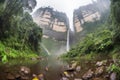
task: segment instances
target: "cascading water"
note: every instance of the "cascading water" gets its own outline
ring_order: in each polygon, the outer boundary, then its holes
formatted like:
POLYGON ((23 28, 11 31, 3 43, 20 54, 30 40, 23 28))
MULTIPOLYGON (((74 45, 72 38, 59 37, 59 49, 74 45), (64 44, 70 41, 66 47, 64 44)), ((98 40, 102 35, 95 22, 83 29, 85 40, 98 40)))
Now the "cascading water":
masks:
POLYGON ((48 55, 51 55, 47 48, 45 47, 43 43, 40 43, 40 44, 45 51, 46 51, 48 55))
POLYGON ((69 38, 70 40, 69 35, 69 28, 67 31, 67 42, 66 47, 68 52, 70 48, 70 44, 69 41, 70 43, 69 38))
POLYGON ((69 11, 72 13, 66 13, 69 19, 69 26, 67 32, 67 41, 66 48, 68 52, 70 49, 70 31, 74 32, 73 23, 73 9, 69 9, 69 11))

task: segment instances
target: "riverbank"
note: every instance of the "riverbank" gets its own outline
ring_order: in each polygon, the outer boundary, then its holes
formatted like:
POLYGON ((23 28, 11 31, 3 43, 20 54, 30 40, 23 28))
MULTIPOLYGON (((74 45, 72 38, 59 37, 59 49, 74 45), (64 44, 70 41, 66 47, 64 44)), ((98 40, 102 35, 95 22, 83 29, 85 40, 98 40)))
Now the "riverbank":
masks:
POLYGON ((46 80, 119 80, 119 74, 120 68, 117 66, 120 66, 118 61, 117 60, 110 57, 111 56, 101 57, 103 56, 96 57, 96 61, 95 59, 92 59, 88 60, 82 59, 78 61, 76 60, 72 60, 68 62, 64 61, 61 61, 57 58, 53 56, 52 57, 44 58, 40 60, 18 60, 13 60, 8 63, 4 64, 0 64, 0 80, 43 80, 41 79, 46 80))

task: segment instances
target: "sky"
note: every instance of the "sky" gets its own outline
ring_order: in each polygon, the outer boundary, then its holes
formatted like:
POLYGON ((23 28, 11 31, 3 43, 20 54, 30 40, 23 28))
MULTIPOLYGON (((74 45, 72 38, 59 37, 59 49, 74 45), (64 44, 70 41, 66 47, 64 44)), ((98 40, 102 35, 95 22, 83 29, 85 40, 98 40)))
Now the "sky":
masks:
POLYGON ((70 27, 72 31, 74 30, 73 27, 73 13, 74 9, 76 9, 83 5, 85 5, 93 2, 91 1, 93 0, 35 0, 37 1, 37 5, 33 11, 34 13, 38 8, 42 7, 46 7, 51 6, 49 7, 55 8, 53 9, 61 12, 65 12, 66 13, 68 18, 69 18, 70 27))

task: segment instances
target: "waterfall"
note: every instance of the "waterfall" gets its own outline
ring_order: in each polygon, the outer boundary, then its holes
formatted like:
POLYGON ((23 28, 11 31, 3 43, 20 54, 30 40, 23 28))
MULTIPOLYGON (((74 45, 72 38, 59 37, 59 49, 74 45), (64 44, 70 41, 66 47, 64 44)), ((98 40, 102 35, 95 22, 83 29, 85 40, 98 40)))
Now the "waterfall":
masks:
POLYGON ((47 48, 43 45, 45 44, 40 43, 40 44, 47 53, 49 55, 51 55, 47 48))
POLYGON ((69 32, 69 28, 67 31, 67 42, 66 47, 68 52, 70 48, 70 43, 69 38, 70 40, 69 32))

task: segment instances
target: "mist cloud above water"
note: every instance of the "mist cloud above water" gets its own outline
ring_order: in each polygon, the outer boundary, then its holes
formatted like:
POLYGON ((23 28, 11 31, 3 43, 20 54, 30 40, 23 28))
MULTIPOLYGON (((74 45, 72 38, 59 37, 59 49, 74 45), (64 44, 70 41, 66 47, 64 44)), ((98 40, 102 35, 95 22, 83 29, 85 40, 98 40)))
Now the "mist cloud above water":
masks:
POLYGON ((61 12, 65 12, 67 15, 69 19, 71 29, 73 30, 72 23, 73 25, 73 13, 74 9, 76 9, 83 5, 88 5, 86 4, 92 3, 92 0, 35 0, 37 1, 37 5, 34 10, 33 12, 35 12, 38 8, 42 7, 46 7, 51 6, 49 7, 55 8, 53 9, 61 12))

